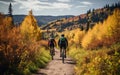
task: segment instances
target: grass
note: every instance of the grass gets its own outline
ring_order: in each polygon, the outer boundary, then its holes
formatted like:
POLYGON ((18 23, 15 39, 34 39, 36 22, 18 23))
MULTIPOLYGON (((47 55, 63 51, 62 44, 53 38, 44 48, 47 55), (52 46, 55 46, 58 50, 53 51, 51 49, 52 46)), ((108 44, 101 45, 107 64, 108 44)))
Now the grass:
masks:
POLYGON ((46 51, 44 47, 43 47, 41 48, 36 52, 32 54, 35 54, 32 56, 35 56, 30 59, 32 60, 26 61, 21 61, 20 65, 19 66, 19 70, 21 70, 21 73, 18 73, 24 75, 29 75, 33 73, 36 73, 39 68, 41 68, 45 67, 47 63, 51 60, 49 53, 49 52, 47 49, 46 51))

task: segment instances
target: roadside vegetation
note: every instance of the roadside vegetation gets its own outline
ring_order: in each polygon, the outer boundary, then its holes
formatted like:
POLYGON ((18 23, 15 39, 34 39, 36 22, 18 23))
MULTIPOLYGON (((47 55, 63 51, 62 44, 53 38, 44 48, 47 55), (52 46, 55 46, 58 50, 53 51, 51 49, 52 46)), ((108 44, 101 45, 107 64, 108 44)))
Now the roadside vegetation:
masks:
MULTIPOLYGON (((83 30, 84 35, 82 34, 77 34, 80 32, 76 31, 72 33, 74 33, 71 39, 68 40, 72 41, 74 41, 70 43, 69 54, 75 60, 77 64, 76 63, 75 69, 76 75, 120 75, 119 69, 120 69, 120 37, 120 9, 115 9, 113 14, 108 17, 103 23, 100 22, 96 24, 93 28, 88 30, 88 32, 84 32, 83 30), (73 39, 79 39, 80 41, 77 40, 77 42, 74 40, 73 39), (79 38, 76 37, 76 34, 79 37, 79 38), (76 44, 76 45, 72 43, 75 42, 76 44), (76 43, 79 42, 78 44, 76 43), (83 37, 80 37, 81 36, 83 37)), ((70 36, 67 32, 66 35, 68 34, 70 38, 70 36)), ((80 29, 79 31, 81 32, 80 29)))
POLYGON ((36 72, 38 68, 40 68, 45 67, 45 66, 50 59, 51 59, 49 53, 47 46, 47 41, 42 40, 41 38, 41 34, 40 29, 37 24, 36 20, 32 14, 32 11, 30 11, 28 16, 26 16, 24 20, 20 26, 16 27, 12 22, 12 17, 6 16, 4 14, 0 14, 0 46, 0 75, 12 75, 10 74, 19 75, 29 75, 34 72, 36 72))

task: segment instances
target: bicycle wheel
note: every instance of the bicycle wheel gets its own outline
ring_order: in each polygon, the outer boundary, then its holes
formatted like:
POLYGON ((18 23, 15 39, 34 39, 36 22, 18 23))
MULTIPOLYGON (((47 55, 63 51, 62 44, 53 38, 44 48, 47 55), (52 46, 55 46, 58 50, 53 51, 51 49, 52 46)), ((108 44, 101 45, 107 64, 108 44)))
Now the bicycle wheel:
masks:
POLYGON ((64 63, 64 62, 65 54, 64 56, 65 53, 63 48, 62 50, 62 63, 64 63))
POLYGON ((54 54, 54 51, 52 47, 50 51, 50 52, 52 60, 54 60, 54 56, 53 58, 54 54))
POLYGON ((53 49, 51 52, 51 56, 52 60, 54 59, 53 56, 53 49))

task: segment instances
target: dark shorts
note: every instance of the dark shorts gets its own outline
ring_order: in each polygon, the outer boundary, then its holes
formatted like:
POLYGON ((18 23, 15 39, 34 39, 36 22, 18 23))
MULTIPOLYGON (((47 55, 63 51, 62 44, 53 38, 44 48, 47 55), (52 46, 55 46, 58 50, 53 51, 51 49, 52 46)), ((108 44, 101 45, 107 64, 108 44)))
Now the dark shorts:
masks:
POLYGON ((60 46, 61 50, 62 48, 66 49, 67 45, 66 47, 66 44, 61 44, 60 46))
POLYGON ((54 48, 54 44, 50 44, 49 46, 54 48))

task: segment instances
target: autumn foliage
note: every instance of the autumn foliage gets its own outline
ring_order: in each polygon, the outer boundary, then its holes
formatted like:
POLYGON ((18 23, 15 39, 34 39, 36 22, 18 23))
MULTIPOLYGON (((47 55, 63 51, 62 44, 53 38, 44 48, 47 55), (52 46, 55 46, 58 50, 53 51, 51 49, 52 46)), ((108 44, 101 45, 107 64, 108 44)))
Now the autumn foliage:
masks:
MULTIPOLYGON (((115 9, 112 15, 108 15, 110 16, 102 23, 100 22, 96 24, 93 28, 88 30, 89 31, 85 33, 81 41, 81 43, 82 47, 77 49, 74 47, 69 48, 71 49, 69 53, 70 53, 70 56, 74 58, 76 61, 77 65, 75 67, 75 71, 76 75, 120 75, 120 70, 119 72, 120 66, 120 35, 120 9, 115 9)), ((77 35, 78 36, 81 34, 77 35)))
POLYGON ((88 31, 88 33, 87 33, 82 41, 82 46, 87 49, 95 49, 101 47, 106 46, 110 47, 109 46, 118 42, 120 42, 120 38, 119 40, 120 36, 120 20, 119 22, 120 18, 120 9, 116 9, 113 14, 114 15, 110 15, 107 20, 106 19, 103 23, 99 23, 95 25, 93 29, 88 31))
POLYGON ((40 40, 41 38, 40 28, 38 26, 37 21, 32 14, 32 10, 31 12, 30 10, 29 15, 26 16, 20 27, 22 35, 25 36, 25 39, 30 40, 31 39, 36 40, 40 40))
POLYGON ((0 14, 0 18, 1 22, 0 23, 0 75, 8 75, 12 74, 19 75, 30 75, 31 72, 33 72, 37 71, 37 68, 40 67, 44 67, 46 63, 50 60, 50 55, 49 57, 48 51, 45 51, 46 45, 47 47, 46 41, 37 41, 40 37, 40 30, 37 25, 37 23, 35 19, 32 15, 29 15, 27 19, 25 19, 20 27, 14 27, 14 25, 12 25, 12 21, 11 17, 6 17, 2 14, 0 14), (26 34, 27 32, 28 34, 26 34), (27 35, 27 37, 25 36, 27 35), (42 43, 44 44, 41 44, 42 43))

